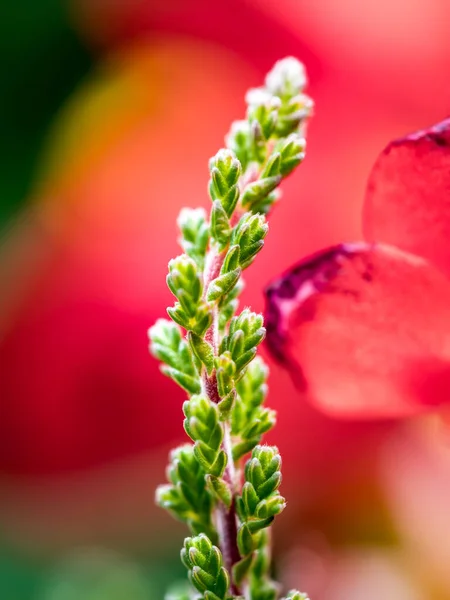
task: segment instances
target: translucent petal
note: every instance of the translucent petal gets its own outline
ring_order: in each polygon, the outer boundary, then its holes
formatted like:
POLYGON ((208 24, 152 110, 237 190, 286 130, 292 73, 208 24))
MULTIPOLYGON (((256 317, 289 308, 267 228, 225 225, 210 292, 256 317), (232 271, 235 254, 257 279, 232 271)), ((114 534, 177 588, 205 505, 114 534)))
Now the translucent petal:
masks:
POLYGON ((367 240, 393 244, 404 250, 423 256, 450 275, 450 118, 431 128, 415 133, 390 143, 379 156, 369 176, 363 213, 364 234, 367 240))
POLYGON ((267 305, 266 314, 267 338, 270 350, 289 370, 301 389, 313 403, 329 414, 358 418, 398 417, 424 410, 426 406, 440 404, 450 399, 450 283, 438 270, 423 259, 388 246, 357 243, 336 246, 303 260, 266 290, 267 305))

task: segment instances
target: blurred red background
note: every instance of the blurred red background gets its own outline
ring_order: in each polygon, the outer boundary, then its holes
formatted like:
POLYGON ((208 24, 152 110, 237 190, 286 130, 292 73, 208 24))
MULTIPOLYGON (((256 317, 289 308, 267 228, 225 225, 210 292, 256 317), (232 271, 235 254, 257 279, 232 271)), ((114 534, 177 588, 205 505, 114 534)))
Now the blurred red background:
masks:
MULTIPOLYGON (((31 184, 4 233, 1 249, 0 362, 0 467, 1 475, 0 514, 5 544, 24 556, 55 556, 78 545, 100 544, 132 552, 150 548, 165 533, 168 547, 175 547, 184 532, 153 506, 154 485, 162 481, 168 448, 183 440, 181 406, 183 394, 159 373, 156 361, 148 355, 146 331, 172 301, 164 283, 168 260, 177 253, 175 218, 182 206, 207 206, 207 160, 220 147, 231 120, 243 117, 245 90, 259 84, 275 60, 291 53, 306 63, 316 110, 308 132, 307 160, 283 188, 283 200, 274 212, 264 252, 247 274, 243 303, 262 311, 264 285, 298 259, 327 245, 361 238, 361 208, 366 178, 377 154, 389 140, 443 119, 449 114, 450 4, 445 0, 343 1, 246 0, 212 3, 205 0, 99 0, 68 3, 64 17, 92 62, 55 108, 36 158, 31 184)), ((314 599, 450 598, 450 578, 446 570, 450 548, 441 541, 450 534, 444 499, 450 498, 450 460, 440 414, 407 422, 348 423, 327 418, 303 401, 280 366, 271 363, 269 405, 279 411, 279 422, 270 440, 279 445, 285 464, 284 492, 290 503, 276 530, 276 544, 288 582, 307 590, 314 599)), ((33 112, 33 88, 28 89, 28 110, 33 112)))

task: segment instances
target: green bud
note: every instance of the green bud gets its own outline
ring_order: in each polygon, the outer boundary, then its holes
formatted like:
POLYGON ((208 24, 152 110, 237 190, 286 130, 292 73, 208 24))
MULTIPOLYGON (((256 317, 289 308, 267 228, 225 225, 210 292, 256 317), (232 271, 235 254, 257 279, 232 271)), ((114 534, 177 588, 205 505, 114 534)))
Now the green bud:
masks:
POLYGON ((219 245, 219 250, 225 248, 230 239, 232 231, 229 220, 220 200, 214 200, 211 215, 211 233, 213 237, 219 245))
POLYGON ((306 72, 303 64, 293 57, 288 57, 277 62, 272 69, 266 76, 265 83, 267 90, 274 95, 283 99, 287 97, 291 97, 296 95, 305 88, 307 81, 306 72))
POLYGON ((199 592, 204 593, 204 597, 210 600, 225 600, 228 593, 230 582, 228 572, 224 569, 222 555, 219 549, 213 545, 206 535, 202 534, 195 537, 185 539, 184 546, 181 552, 181 560, 188 570, 190 581, 199 592))
POLYGON ((275 135, 279 138, 284 138, 298 131, 303 132, 303 125, 311 115, 313 110, 313 102, 306 94, 301 94, 285 100, 282 105, 279 111, 275 132, 275 135))
POLYGON ((281 482, 281 459, 277 447, 263 446, 256 446, 252 453, 252 458, 246 463, 245 470, 245 480, 251 483, 255 490, 258 496, 261 500, 268 497, 277 490, 281 482))
POLYGON ((240 161, 243 171, 247 168, 249 161, 250 137, 251 139, 250 125, 247 120, 239 120, 232 123, 230 130, 225 139, 225 142, 228 147, 240 161))
POLYGON ((223 427, 219 419, 219 407, 203 395, 195 395, 190 400, 185 402, 183 406, 183 410, 185 415, 184 426, 186 432, 195 443, 194 448, 194 454, 200 464, 206 473, 213 475, 217 477, 221 477, 227 464, 227 455, 221 448, 223 437, 223 427))
POLYGON ((181 303, 180 293, 185 293, 191 300, 195 304, 199 302, 202 292, 202 280, 196 264, 194 260, 185 254, 183 254, 169 261, 169 273, 167 277, 167 284, 170 290, 181 303))
POLYGON ((257 517, 263 519, 275 516, 283 511, 286 505, 285 499, 281 495, 277 495, 267 499, 265 499, 258 503, 257 507, 254 513, 257 517))
POLYGON ((246 407, 247 411, 254 409, 262 404, 267 394, 267 386, 266 381, 268 376, 269 370, 262 358, 257 356, 248 367, 244 375, 237 384, 237 390, 240 398, 246 407))
POLYGON ((185 416, 185 427, 189 436, 195 441, 199 440, 206 443, 214 450, 218 450, 222 441, 223 435, 223 430, 222 426, 219 422, 219 411, 217 405, 209 401, 208 398, 202 395, 195 395, 188 401, 183 404, 183 409, 185 416), (206 433, 192 436, 191 434, 194 426, 205 429, 206 433))
POLYGON ((274 96, 262 88, 248 90, 246 97, 246 101, 248 105, 247 118, 251 124, 258 122, 263 139, 267 141, 275 130, 277 121, 278 111, 281 105, 280 99, 274 96))
POLYGON ((179 241, 185 253, 196 262, 197 266, 202 270, 204 266, 204 261, 209 239, 209 231, 205 209, 199 208, 195 209, 183 208, 178 216, 177 223, 180 230, 181 236, 179 241))
POLYGON ((150 340, 150 350, 154 356, 171 367, 180 369, 192 375, 195 375, 195 369, 190 356, 187 346, 182 337, 180 329, 176 324, 164 319, 159 319, 154 326, 150 328, 148 333, 150 340))
POLYGON ((239 178, 242 172, 241 164, 232 151, 227 149, 221 149, 210 161, 209 165, 211 178, 209 184, 209 191, 212 201, 219 200, 229 218, 233 213, 239 198, 239 185, 238 187, 239 178))
POLYGON ((265 215, 246 213, 241 218, 233 233, 231 240, 231 244, 235 245, 239 245, 240 251, 239 261, 242 268, 247 268, 253 261, 256 255, 262 248, 264 244, 264 239, 268 232, 268 224, 265 215))
POLYGON ((279 171, 284 178, 289 174, 304 160, 305 154, 305 148, 306 144, 305 139, 296 134, 293 134, 281 141, 277 146, 278 151, 277 153, 280 157, 279 171))
POLYGON ((235 369, 237 374, 253 359, 256 354, 256 347, 265 338, 265 328, 262 326, 263 320, 262 316, 246 309, 237 317, 233 317, 230 323, 228 335, 223 338, 220 348, 221 353, 228 351, 235 365, 235 369))
POLYGON ((248 421, 241 425, 241 437, 245 439, 252 439, 256 437, 259 437, 266 433, 274 427, 276 423, 276 412, 266 408, 259 407, 251 411, 252 418, 247 420, 248 421))
POLYGON ((204 485, 205 472, 196 459, 193 446, 187 444, 172 451, 170 455, 170 462, 167 470, 167 474, 170 484, 158 487, 156 494, 156 503, 172 513, 174 517, 188 524, 192 532, 200 530, 208 533, 208 535, 215 539, 217 535, 212 524, 211 516, 212 504, 211 496, 204 485))
POLYGON ((309 600, 309 597, 305 594, 298 592, 300 591, 294 590, 290 590, 286 596, 283 600, 309 600))

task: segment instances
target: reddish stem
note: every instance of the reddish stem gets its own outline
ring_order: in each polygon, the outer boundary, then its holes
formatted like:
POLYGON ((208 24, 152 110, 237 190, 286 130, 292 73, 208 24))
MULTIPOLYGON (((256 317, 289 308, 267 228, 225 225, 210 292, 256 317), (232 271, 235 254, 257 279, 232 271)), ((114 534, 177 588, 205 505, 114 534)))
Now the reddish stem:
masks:
MULTIPOLYGON (((232 491, 232 502, 229 510, 224 504, 220 503, 217 509, 217 521, 219 536, 219 543, 225 566, 231 577, 233 565, 241 559, 237 544, 237 517, 235 504, 236 480, 229 429, 229 425, 224 423, 224 437, 222 446, 228 457, 228 461, 223 478, 229 485, 232 491)), ((204 278, 204 289, 206 294, 209 284, 219 275, 226 253, 218 254, 211 250, 207 257, 204 278)), ((215 355, 217 355, 219 343, 218 314, 216 305, 213 310, 213 322, 205 334, 205 340, 212 345, 215 355)), ((209 377, 205 371, 203 381, 205 391, 211 401, 217 404, 221 399, 217 385, 217 378, 215 371, 209 377)), ((240 591, 231 578, 230 589, 231 594, 240 595, 240 591)))

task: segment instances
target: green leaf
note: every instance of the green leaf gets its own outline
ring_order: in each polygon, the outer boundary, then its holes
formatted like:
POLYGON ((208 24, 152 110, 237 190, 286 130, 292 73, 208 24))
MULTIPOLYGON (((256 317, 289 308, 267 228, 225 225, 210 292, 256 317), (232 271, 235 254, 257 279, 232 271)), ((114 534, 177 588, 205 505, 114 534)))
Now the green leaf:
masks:
POLYGON ((201 385, 199 379, 186 374, 179 371, 171 367, 166 366, 162 366, 161 371, 166 375, 171 378, 175 381, 184 389, 191 394, 196 394, 200 393, 201 389, 201 385))
POLYGON ((214 200, 211 215, 211 233, 214 238, 219 244, 220 249, 223 249, 228 243, 230 239, 232 231, 227 214, 224 209, 220 200, 214 200))
POLYGON ((204 592, 204 600, 222 600, 222 599, 212 592, 207 590, 207 591, 204 592))
POLYGON ((264 244, 263 240, 267 234, 268 230, 268 226, 266 218, 260 214, 245 213, 241 218, 238 224, 233 231, 231 240, 231 244, 238 244, 240 248, 240 264, 243 269, 250 265, 256 255, 262 248, 264 244))
POLYGON ((211 302, 217 300, 229 292, 236 284, 241 274, 241 268, 238 268, 225 274, 221 275, 212 281, 211 282, 208 288, 207 295, 207 300, 211 302))
POLYGON ((305 139, 297 134, 293 134, 279 143, 277 147, 280 155, 280 173, 285 177, 291 173, 303 160, 305 156, 305 146, 306 144, 305 139))
POLYGON ((279 487, 281 483, 282 476, 280 471, 276 471, 271 477, 269 477, 266 481, 256 488, 259 498, 265 498, 279 487))
POLYGON ((243 206, 247 206, 251 208, 255 203, 260 201, 267 196, 280 184, 282 178, 281 174, 276 176, 268 177, 264 179, 260 179, 249 184, 248 184, 244 190, 241 201, 243 206))
POLYGON ((226 255, 221 269, 221 273, 225 274, 235 270, 239 267, 240 263, 240 248, 237 244, 230 247, 226 255))
POLYGON ((274 519, 274 516, 263 519, 257 519, 248 521, 247 524, 249 531, 253 534, 254 534, 267 527, 271 525, 274 519))
POLYGON ((245 351, 245 347, 246 337, 244 332, 242 329, 238 329, 229 339, 228 348, 231 354, 232 358, 235 362, 245 351))
POLYGON ((234 565, 232 571, 233 580, 239 587, 247 575, 251 567, 254 556, 253 554, 249 554, 236 563, 234 565))
POLYGON ((260 437, 246 440, 234 445, 232 453, 233 454, 233 458, 236 463, 239 459, 243 456, 253 450, 253 449, 260 441, 260 437))
POLYGON ((191 347, 194 353, 201 362, 205 365, 208 375, 212 375, 211 374, 214 368, 214 354, 212 346, 195 333, 193 332, 189 332, 188 337, 191 347))
POLYGON ((198 566, 194 566, 191 572, 191 580, 194 586, 201 592, 203 592, 214 587, 215 580, 213 576, 208 573, 198 566))
POLYGON ((218 477, 207 474, 206 477, 206 481, 211 492, 216 498, 222 502, 228 508, 230 508, 232 501, 232 495, 230 487, 224 480, 218 477))
POLYGON ((236 390, 232 388, 231 392, 226 395, 218 404, 219 414, 221 422, 222 421, 228 420, 231 412, 233 408, 236 396, 236 390))
POLYGON ((255 513, 256 516, 263 519, 274 516, 281 513, 284 509, 286 505, 285 499, 281 495, 277 495, 261 501, 256 508, 255 513))
POLYGON ((274 152, 269 158, 263 170, 261 177, 263 179, 272 177, 280 175, 281 163, 281 156, 280 152, 274 152))
MULTIPOLYGON (((230 578, 225 568, 221 565, 218 575, 216 579, 214 592, 216 593, 219 598, 224 598, 227 594, 230 584, 230 578)), ((220 553, 216 547, 216 550, 220 553)), ((211 559, 210 562, 211 565, 211 559)))
POLYGON ((197 459, 207 473, 210 471, 211 465, 215 462, 217 455, 215 451, 211 448, 203 441, 200 440, 195 443, 194 449, 195 455, 197 459))
POLYGON ((242 557, 244 557, 251 553, 254 549, 254 542, 253 537, 249 529, 248 525, 245 523, 239 527, 237 535, 237 542, 239 551, 242 557))
POLYGON ((222 477, 226 467, 227 463, 227 455, 222 449, 218 454, 216 461, 212 464, 209 470, 210 474, 214 475, 218 477, 222 477))
POLYGON ((223 398, 229 394, 234 387, 235 364, 231 357, 230 351, 227 351, 222 353, 216 360, 216 373, 219 395, 223 398))
POLYGON ((252 451, 252 458, 246 463, 245 468, 245 479, 251 483, 256 490, 265 482, 266 478, 259 459, 255 456, 257 447, 252 451))
POLYGON ((252 484, 248 480, 244 485, 242 489, 242 498, 245 509, 246 514, 249 516, 253 516, 260 501, 260 499, 257 494, 252 484))
POLYGON ((202 337, 212 324, 213 318, 212 312, 210 307, 207 303, 203 303, 198 306, 197 313, 195 318, 195 322, 190 329, 198 335, 202 337))
POLYGON ((171 319, 176 323, 182 327, 186 329, 190 329, 190 320, 188 316, 180 304, 178 302, 172 307, 168 307, 167 312, 171 319))
POLYGON ((236 372, 238 373, 256 356, 257 350, 256 348, 250 348, 252 349, 248 351, 243 354, 235 361, 236 367, 236 372))

